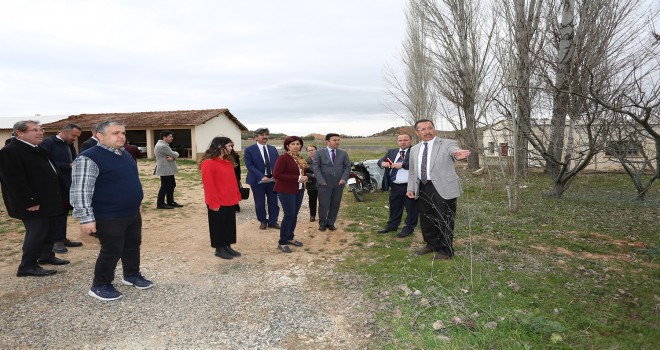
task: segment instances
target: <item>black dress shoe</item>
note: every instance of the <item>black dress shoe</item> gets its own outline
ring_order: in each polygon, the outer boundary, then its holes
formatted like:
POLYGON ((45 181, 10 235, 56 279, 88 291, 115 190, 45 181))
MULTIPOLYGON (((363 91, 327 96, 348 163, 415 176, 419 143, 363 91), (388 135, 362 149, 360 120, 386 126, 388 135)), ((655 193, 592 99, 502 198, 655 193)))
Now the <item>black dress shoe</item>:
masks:
POLYGON ((217 248, 216 251, 215 256, 220 257, 220 258, 230 260, 228 259, 233 259, 234 256, 232 255, 227 251, 223 248, 217 248))
POLYGON ((314 222, 315 221, 315 217, 310 217, 310 222, 314 222))
POLYGON ((436 252, 435 251, 435 250, 429 246, 426 246, 422 249, 417 251, 416 254, 421 256, 427 254, 436 252))
POLYGON ((453 257, 445 254, 441 252, 439 252, 435 254, 434 257, 435 260, 449 260, 453 259, 453 257))
POLYGON ((229 246, 225 246, 224 248, 226 252, 227 252, 231 255, 235 257, 240 257, 242 254, 239 252, 235 250, 229 246))
POLYGON ((59 254, 67 253, 68 251, 68 250, 64 244, 63 242, 55 242, 55 243, 52 250, 55 253, 61 253, 59 254))
POLYGON ((411 235, 413 233, 411 232, 402 231, 397 234, 397 237, 402 238, 404 238, 411 235))
POLYGON ((58 258, 54 256, 53 256, 46 259, 39 259, 37 263, 45 265, 47 264, 54 265, 65 265, 70 263, 70 261, 68 260, 58 258))
POLYGON ((282 227, 278 224, 276 223, 274 224, 268 224, 268 227, 271 228, 279 229, 282 227))
POLYGON ((319 226, 319 231, 326 231, 326 226, 319 226))
POLYGON ((44 269, 39 266, 38 266, 30 268, 17 271, 17 277, 35 276, 39 277, 43 276, 47 276, 55 274, 58 271, 54 270, 50 270, 44 269))
POLYGON ((158 204, 157 209, 174 209, 174 207, 169 205, 159 205, 158 204))
POLYGON ((184 206, 175 202, 172 203, 168 203, 167 205, 172 207, 177 208, 183 207, 184 206))
POLYGON ((337 228, 333 225, 328 225, 327 228, 331 231, 335 231, 336 229, 337 228))
POLYGON ((70 239, 66 239, 64 242, 64 246, 69 247, 79 247, 83 245, 83 243, 82 242, 72 241, 68 240, 70 239))
POLYGON ((387 227, 385 228, 384 228, 378 231, 378 233, 383 234, 393 231, 396 231, 396 228, 393 228, 387 227))
POLYGON ((261 223, 259 227, 261 230, 265 230, 267 228, 267 224, 265 223, 261 223))

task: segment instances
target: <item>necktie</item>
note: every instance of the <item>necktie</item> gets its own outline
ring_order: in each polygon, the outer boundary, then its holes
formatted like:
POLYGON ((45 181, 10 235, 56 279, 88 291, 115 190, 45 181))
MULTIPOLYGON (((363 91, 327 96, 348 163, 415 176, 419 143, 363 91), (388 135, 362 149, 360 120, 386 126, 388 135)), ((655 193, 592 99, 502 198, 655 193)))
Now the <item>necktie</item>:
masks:
POLYGON ((265 146, 264 145, 263 150, 264 157, 266 172, 266 176, 270 176, 272 175, 271 170, 270 162, 268 154, 267 147, 265 146))
POLYGON ((424 148, 422 156, 421 173, 421 181, 425 184, 428 179, 427 172, 427 168, 428 148, 428 143, 424 142, 424 148))
MULTIPOLYGON (((394 162, 396 163, 403 163, 405 158, 405 151, 401 150, 400 150, 399 154, 399 158, 394 162)), ((392 168, 390 174, 390 176, 393 183, 395 179, 399 169, 395 168, 392 168)))
POLYGON ((331 151, 331 156, 332 162, 334 165, 335 159, 335 151, 333 148, 331 151))

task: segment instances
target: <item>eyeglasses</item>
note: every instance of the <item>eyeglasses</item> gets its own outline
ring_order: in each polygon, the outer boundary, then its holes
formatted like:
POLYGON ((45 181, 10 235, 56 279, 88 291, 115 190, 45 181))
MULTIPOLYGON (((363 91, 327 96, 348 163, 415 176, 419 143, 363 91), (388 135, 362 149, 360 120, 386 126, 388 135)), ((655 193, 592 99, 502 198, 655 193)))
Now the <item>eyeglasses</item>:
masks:
POLYGON ((43 129, 39 128, 32 128, 34 129, 28 129, 24 131, 26 132, 43 132, 43 129))

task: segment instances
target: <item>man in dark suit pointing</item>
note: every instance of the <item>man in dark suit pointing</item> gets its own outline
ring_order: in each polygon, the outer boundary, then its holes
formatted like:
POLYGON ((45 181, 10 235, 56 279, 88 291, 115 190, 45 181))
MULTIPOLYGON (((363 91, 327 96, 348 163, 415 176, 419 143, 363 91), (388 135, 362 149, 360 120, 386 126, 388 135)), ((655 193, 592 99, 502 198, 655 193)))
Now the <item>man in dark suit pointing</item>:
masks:
POLYGON ((378 232, 385 233, 398 230, 398 227, 401 222, 404 207, 407 214, 404 228, 396 235, 401 238, 411 235, 417 225, 418 219, 418 205, 417 201, 406 196, 408 179, 408 173, 410 157, 410 150, 412 139, 411 135, 407 134, 402 134, 397 137, 398 148, 388 150, 385 156, 379 160, 377 164, 382 167, 391 171, 386 171, 391 189, 389 197, 390 210, 389 219, 387 226, 378 232))

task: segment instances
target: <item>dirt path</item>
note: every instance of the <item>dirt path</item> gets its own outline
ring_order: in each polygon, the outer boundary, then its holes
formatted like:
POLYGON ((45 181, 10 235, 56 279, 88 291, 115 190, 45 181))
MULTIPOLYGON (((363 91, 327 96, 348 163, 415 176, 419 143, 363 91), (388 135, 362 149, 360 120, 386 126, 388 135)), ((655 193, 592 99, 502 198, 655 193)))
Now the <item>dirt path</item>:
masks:
MULTIPOLYGON (((211 345, 217 348, 294 348, 298 349, 341 348, 366 348, 372 333, 372 309, 359 290, 337 281, 345 278, 334 272, 335 264, 349 248, 353 236, 341 229, 346 223, 338 222, 339 229, 334 232, 319 232, 316 223, 309 223, 307 204, 301 210, 295 237, 306 245, 289 255, 276 250, 279 230, 260 230, 254 215, 252 199, 241 203, 242 211, 238 215, 238 243, 232 246, 244 256, 228 261, 215 257, 209 243, 207 220, 201 185, 186 175, 198 171, 192 166, 183 166, 177 179, 176 200, 186 207, 173 210, 155 210, 155 199, 159 184, 158 178, 150 176, 152 163, 141 162, 140 167, 145 195, 143 214, 142 269, 144 275, 154 281, 156 289, 137 292, 133 289, 119 288, 126 295, 117 302, 101 303, 85 295, 92 279, 93 266, 98 250, 98 243, 93 237, 80 237, 77 220, 69 219, 69 238, 83 241, 84 246, 58 256, 71 260, 72 264, 57 268, 61 272, 54 276, 43 278, 16 278, 15 274, 20 257, 22 233, 9 233, 2 242, 0 261, 0 311, 3 315, 0 327, 6 330, 0 338, 0 348, 37 346, 43 344, 93 348, 146 348, 162 346, 172 348, 202 348, 211 345), (166 315, 160 327, 152 322, 135 322, 125 325, 130 328, 138 324, 137 334, 157 334, 153 338, 136 335, 127 344, 125 336, 67 334, 58 330, 58 323, 74 317, 74 326, 64 328, 72 332, 98 323, 98 318, 104 318, 103 310, 142 308, 147 312, 165 312, 169 309, 194 311, 200 303, 213 304, 228 294, 226 290, 213 297, 208 296, 225 282, 229 287, 246 283, 245 289, 230 293, 231 301, 222 306, 235 309, 236 318, 242 320, 236 331, 241 333, 271 330, 262 337, 248 337, 242 342, 234 342, 245 335, 231 334, 231 329, 224 330, 228 338, 207 338, 202 331, 183 343, 182 334, 194 324, 202 324, 217 316, 203 308, 179 325, 168 323, 166 315), (289 320, 294 327, 282 328, 278 308, 288 308, 287 301, 278 299, 282 293, 296 293, 291 309, 301 313, 297 320, 289 320), (198 297, 192 301, 181 300, 170 294, 181 288, 198 297), (68 309, 60 321, 60 313, 44 305, 68 309), (158 335, 158 329, 166 329, 167 333, 158 335), (173 305, 163 304, 163 300, 172 300, 173 305), (39 310, 30 310, 35 305, 42 305, 39 310), (259 305, 252 309, 245 305, 259 305), (273 338, 267 338, 276 330, 273 338)), ((115 285, 119 281, 122 270, 118 267, 115 285)))

